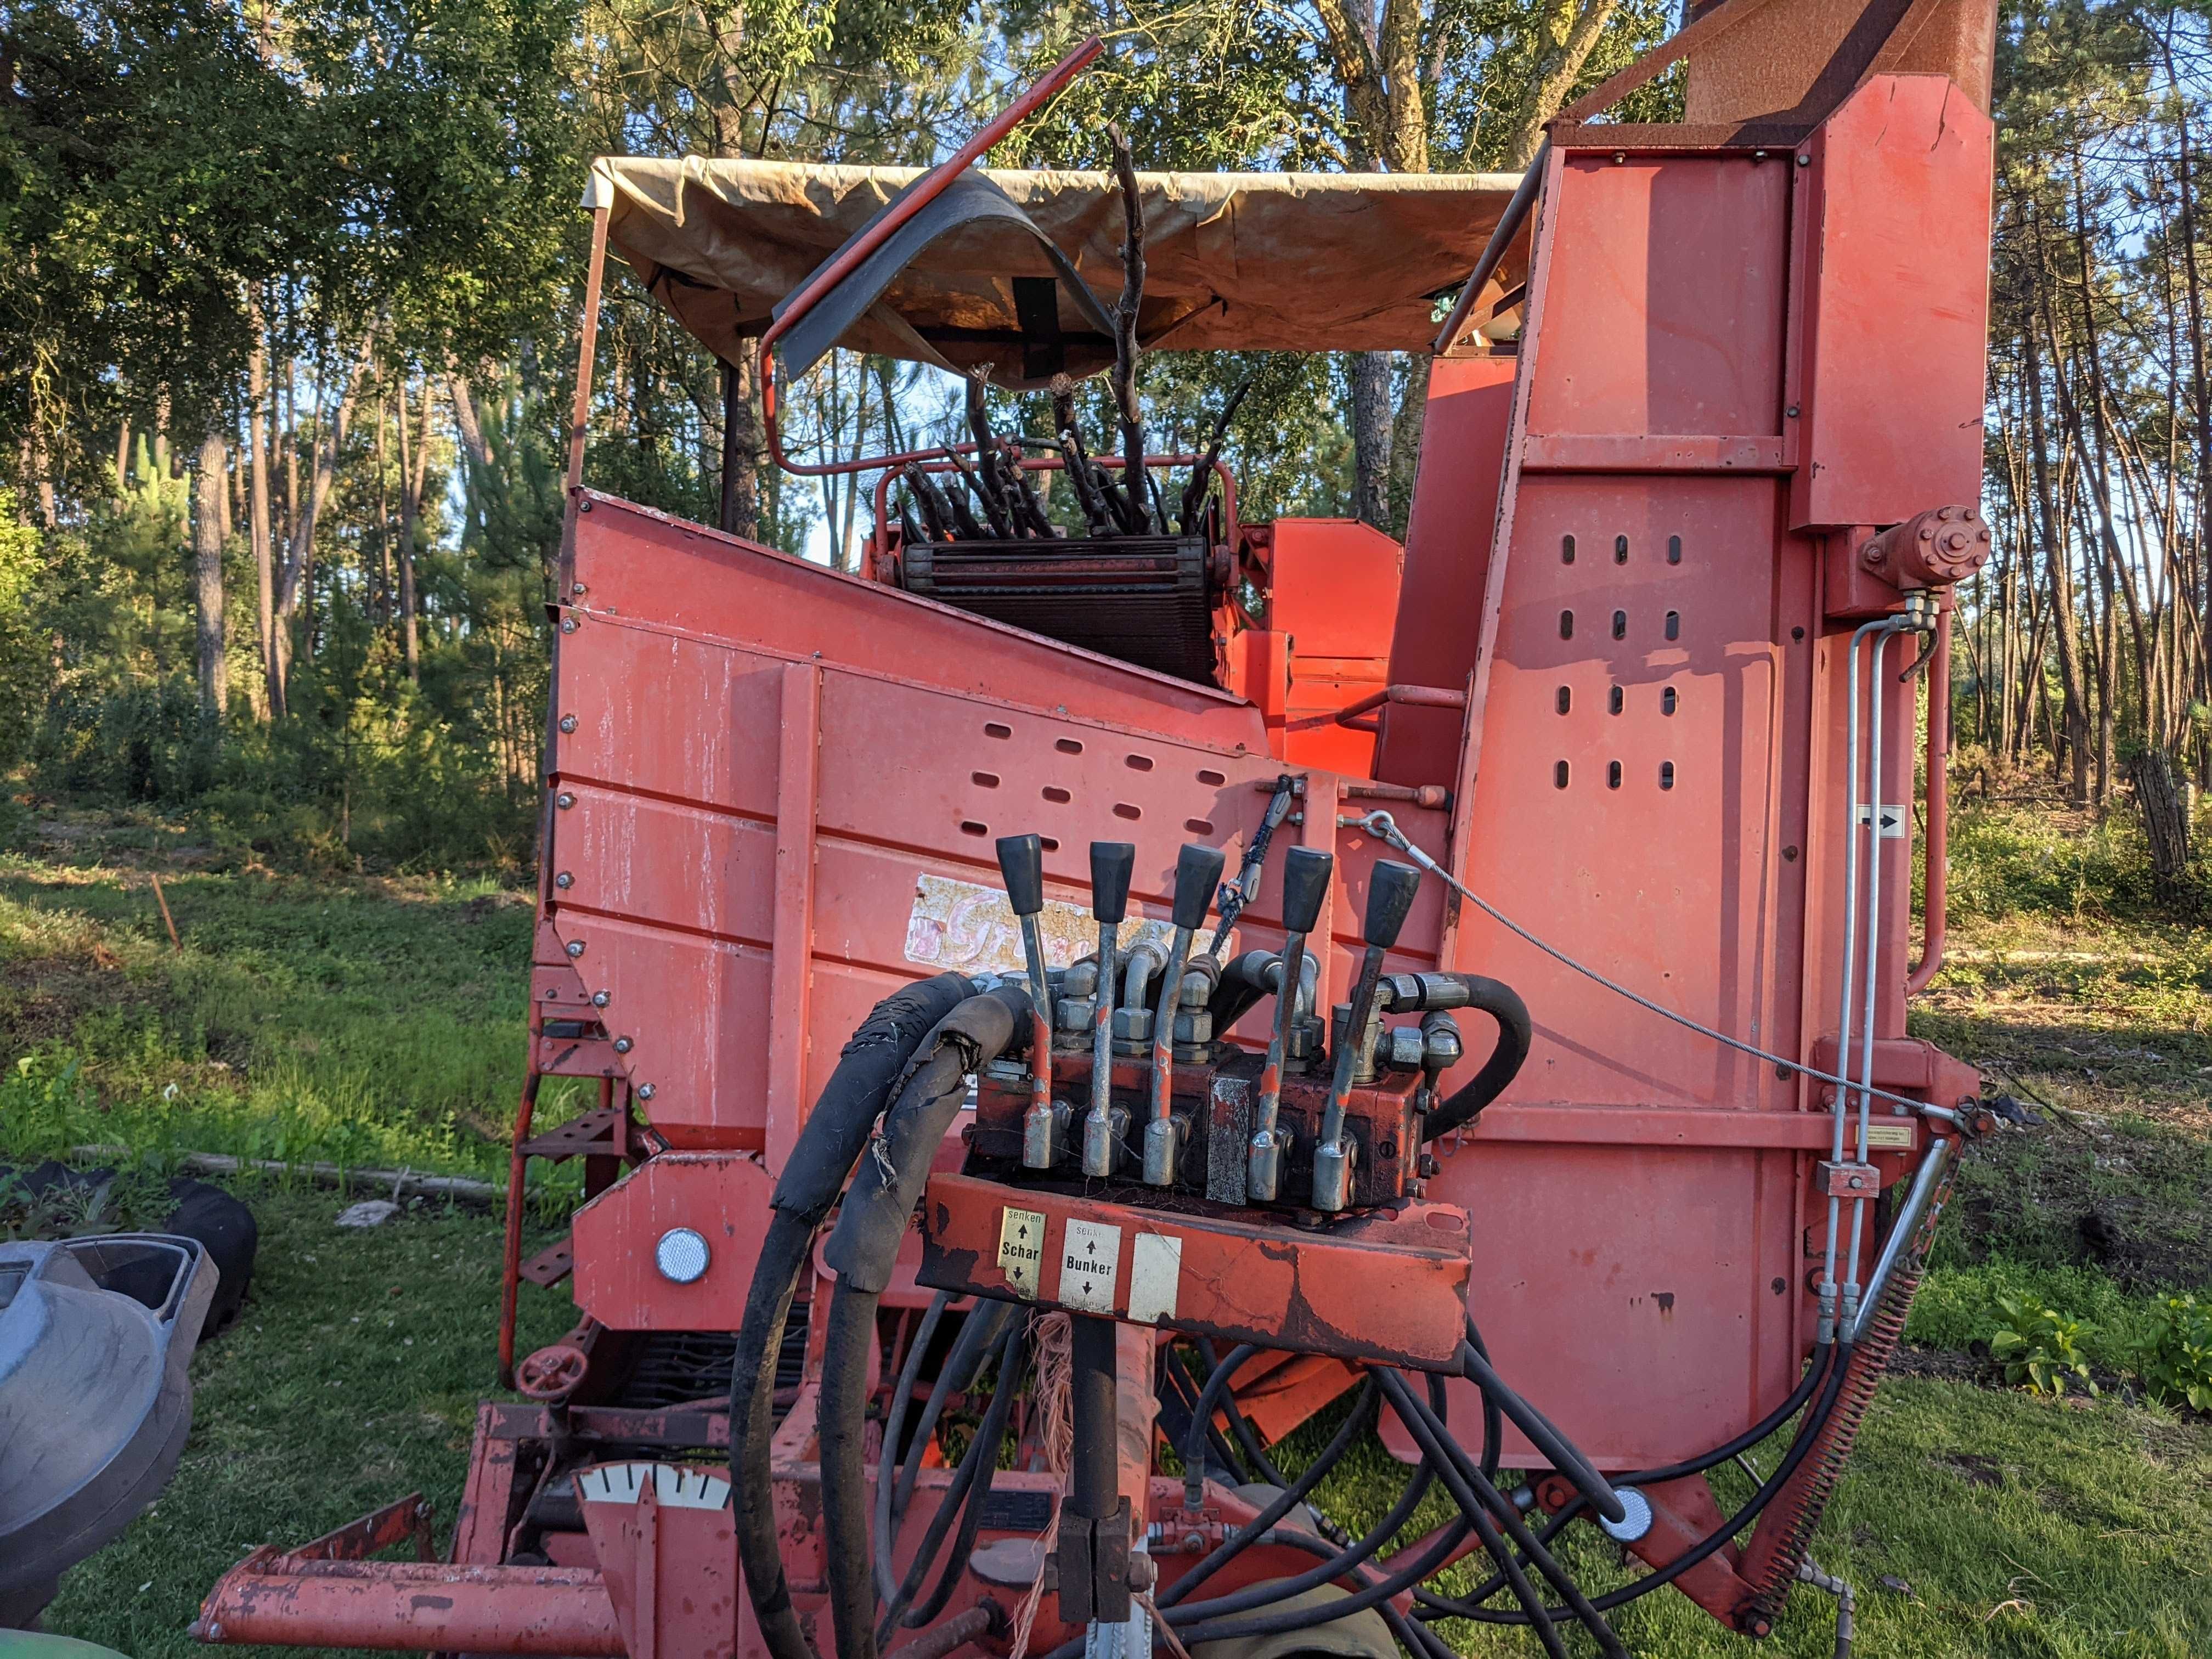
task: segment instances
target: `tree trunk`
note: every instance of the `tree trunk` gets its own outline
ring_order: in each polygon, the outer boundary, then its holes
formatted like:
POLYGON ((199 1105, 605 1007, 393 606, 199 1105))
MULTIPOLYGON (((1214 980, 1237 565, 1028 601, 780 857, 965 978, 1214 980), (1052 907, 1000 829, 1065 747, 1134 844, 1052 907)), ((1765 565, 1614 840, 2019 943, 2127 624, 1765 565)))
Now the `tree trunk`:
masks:
POLYGON ((202 724, 212 728, 227 709, 222 520, 228 447, 220 431, 210 430, 201 441, 197 459, 191 536, 197 618, 198 675, 202 724))
POLYGON ((466 495, 471 522, 481 537, 488 528, 484 496, 491 486, 491 459, 467 378, 450 370, 446 380, 466 463, 466 495))
POLYGON ((738 362, 722 364, 723 421, 719 525, 724 532, 757 541, 760 532, 759 467, 761 437, 757 407, 757 342, 749 339, 742 341, 738 362))
POLYGON ((2027 407, 2031 428, 2030 453, 2050 577, 2054 639, 2059 660, 2064 733, 2073 765, 2072 799, 2076 806, 2087 805, 2087 724, 2079 637, 2064 525, 2059 517, 2050 477, 2038 337, 2032 320, 2023 334, 2027 407))
POLYGON ((281 711, 283 702, 275 642, 272 544, 269 477, 271 453, 266 417, 269 382, 265 331, 257 300, 251 307, 255 343, 249 359, 249 531, 257 580, 258 648, 262 669, 261 715, 264 720, 281 711))
POLYGON ((2148 748, 2134 756, 2129 765, 2130 779, 2148 840, 2155 896, 2169 905, 2185 898, 2189 891, 2190 826, 2184 793, 2177 787, 2172 761, 2164 751, 2148 748))
POLYGON ((1524 170, 1532 163, 1544 137, 1544 126, 1565 102, 1615 8, 1615 0, 1549 0, 1534 25, 1542 45, 1536 54, 1506 146, 1505 162, 1510 170, 1524 170))
POLYGON ((399 530, 396 555, 404 662, 410 681, 420 684, 420 663, 415 563, 415 541, 425 470, 432 400, 427 380, 423 388, 421 431, 410 444, 407 389, 404 379, 399 386, 398 428, 400 474, 399 530))
MULTIPOLYGON (((303 590, 311 597, 313 545, 318 523, 333 483, 336 469, 349 428, 362 370, 368 362, 372 344, 364 341, 360 362, 340 396, 328 432, 319 432, 303 503, 295 494, 292 529, 276 592, 277 665, 278 712, 284 711, 282 693, 288 681, 292 655, 291 624, 298 611, 303 590)), ((298 447, 296 431, 290 449, 291 476, 287 489, 296 489, 298 447)))
POLYGON ((1352 516, 1366 523, 1387 529, 1389 520, 1389 489, 1394 412, 1391 401, 1391 354, 1384 350, 1353 353, 1349 364, 1354 463, 1352 516))

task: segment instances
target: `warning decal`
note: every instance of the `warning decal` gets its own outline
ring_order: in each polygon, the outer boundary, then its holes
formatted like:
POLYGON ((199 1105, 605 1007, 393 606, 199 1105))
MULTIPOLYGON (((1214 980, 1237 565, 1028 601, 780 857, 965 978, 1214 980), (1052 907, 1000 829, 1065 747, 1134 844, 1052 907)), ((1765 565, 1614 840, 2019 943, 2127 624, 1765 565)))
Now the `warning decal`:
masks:
POLYGON ((1066 1224, 1057 1301, 1072 1310, 1109 1312, 1114 1305, 1121 1243, 1121 1229, 1115 1225, 1071 1218, 1066 1224))
POLYGON ((1009 1206, 1003 1210, 998 1265, 1010 1289, 1028 1298, 1038 1294, 1040 1265, 1042 1261, 1045 1218, 1042 1213, 1009 1206))
POLYGON ((1132 1322, 1155 1324, 1175 1317, 1180 1273, 1180 1237, 1139 1231, 1133 1240, 1127 1318, 1132 1322))

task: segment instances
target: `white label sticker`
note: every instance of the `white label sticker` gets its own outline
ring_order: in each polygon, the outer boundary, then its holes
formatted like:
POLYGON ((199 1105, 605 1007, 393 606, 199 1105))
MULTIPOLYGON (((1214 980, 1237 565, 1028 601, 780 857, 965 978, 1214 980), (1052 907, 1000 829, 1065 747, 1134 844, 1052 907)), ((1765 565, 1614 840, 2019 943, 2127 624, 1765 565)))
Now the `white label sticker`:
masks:
POLYGON ((1112 1310, 1121 1245, 1121 1229, 1115 1225, 1071 1218, 1066 1224, 1057 1302, 1073 1310, 1107 1312, 1112 1310))
MULTIPOLYGON (((918 873, 903 950, 907 961, 938 970, 1022 972, 1025 966, 1018 924, 1003 890, 927 872, 918 873)), ((1097 927, 1091 912, 1079 905, 1048 899, 1039 918, 1048 967, 1063 968, 1096 951, 1097 927)), ((1173 931, 1169 921, 1131 915, 1119 929, 1119 948, 1127 952, 1139 940, 1156 939, 1164 946, 1173 931)), ((1237 954, 1238 933, 1234 929, 1223 946, 1226 960, 1237 954)))
POLYGON ((1871 823, 1875 825, 1878 836, 1884 839, 1904 839, 1912 814, 1909 806, 1885 805, 1878 806, 1863 804, 1858 808, 1857 823, 1863 826, 1871 823))
POLYGON ((1131 1322, 1153 1324, 1175 1317, 1180 1273, 1181 1240, 1178 1237, 1139 1231, 1133 1240, 1127 1317, 1131 1322))
POLYGON ((1026 1298, 1037 1295, 1046 1219, 1042 1213, 1009 1206, 1003 1210, 998 1265, 1010 1288, 1026 1298))

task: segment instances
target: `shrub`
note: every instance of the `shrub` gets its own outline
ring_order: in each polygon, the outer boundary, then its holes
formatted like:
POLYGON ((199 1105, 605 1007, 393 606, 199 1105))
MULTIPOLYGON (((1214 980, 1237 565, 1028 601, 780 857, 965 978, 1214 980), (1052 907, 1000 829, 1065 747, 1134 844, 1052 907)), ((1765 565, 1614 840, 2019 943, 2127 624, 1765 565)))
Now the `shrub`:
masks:
POLYGON ((2200 1304, 2193 1294, 2167 1297, 2155 1314, 2152 1333, 2136 1362, 2136 1369, 2149 1397, 2170 1404, 2185 1403, 2198 1411, 2212 1411, 2212 1308, 2200 1304))
POLYGON ((2041 1304, 2004 1297, 1997 1304, 2007 1324, 1990 1340, 1990 1355, 2004 1364, 2007 1381, 2015 1385, 2025 1383, 2033 1393, 2057 1397, 2063 1395, 2069 1377, 2079 1380, 2093 1395, 2099 1391, 2092 1378, 2085 1345, 2092 1328, 2083 1321, 2072 1319, 2041 1304))

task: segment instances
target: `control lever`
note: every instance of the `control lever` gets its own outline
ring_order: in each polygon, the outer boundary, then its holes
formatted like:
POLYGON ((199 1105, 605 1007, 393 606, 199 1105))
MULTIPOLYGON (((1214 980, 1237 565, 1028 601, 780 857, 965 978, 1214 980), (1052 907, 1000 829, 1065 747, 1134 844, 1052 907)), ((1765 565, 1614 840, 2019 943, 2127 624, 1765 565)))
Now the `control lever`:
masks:
POLYGON ((1346 1104, 1358 1067, 1360 1050, 1375 1008, 1385 952, 1394 944, 1409 912, 1419 883, 1419 872, 1409 865, 1380 860, 1372 870, 1363 931, 1365 945, 1340 1046, 1335 1056, 1332 1084, 1314 1157, 1312 1207, 1328 1212, 1341 1212, 1348 1205, 1354 1147, 1343 1133, 1346 1104))
POLYGON ((1285 856, 1282 902, 1285 940, 1278 963, 1278 987, 1273 1031, 1261 1079, 1261 1089, 1248 1155, 1248 1202, 1273 1201, 1279 1196, 1282 1164, 1288 1152, 1289 1136, 1278 1127, 1283 1066, 1291 1030, 1295 1019, 1307 936, 1317 923, 1333 870, 1332 854, 1300 846, 1288 849, 1285 856))
POLYGON ((1082 1163, 1085 1176, 1105 1179, 1115 1174, 1120 1137, 1115 1129, 1110 1097, 1115 988, 1118 982, 1118 933, 1125 915, 1136 853, 1133 843, 1094 841, 1090 848, 1093 910, 1098 927, 1097 999, 1093 1021, 1093 1063, 1091 1084, 1091 1102, 1082 1135, 1082 1163))
POLYGON ((1170 1115, 1173 1030, 1181 1000, 1181 986, 1194 934, 1202 924, 1212 901, 1225 860, 1221 849, 1186 844, 1178 854, 1171 918, 1173 926, 1168 963, 1162 974, 1154 1022, 1153 1047, 1149 1086, 1151 1110, 1143 1142, 1143 1178, 1148 1184, 1164 1188, 1174 1182, 1182 1137, 1170 1115))
POLYGON ((1041 837, 1032 834, 997 839, 996 851, 1011 905, 1019 921, 1032 1006, 1031 1068, 1031 1104, 1024 1121, 1023 1163, 1029 1169, 1049 1170, 1060 1152, 1062 1115, 1052 1100, 1052 1006, 1039 918, 1043 904, 1041 837))

